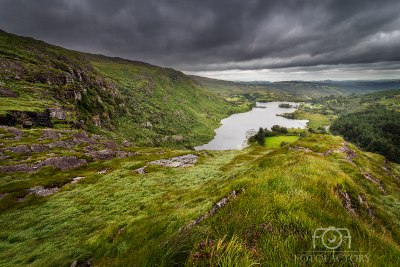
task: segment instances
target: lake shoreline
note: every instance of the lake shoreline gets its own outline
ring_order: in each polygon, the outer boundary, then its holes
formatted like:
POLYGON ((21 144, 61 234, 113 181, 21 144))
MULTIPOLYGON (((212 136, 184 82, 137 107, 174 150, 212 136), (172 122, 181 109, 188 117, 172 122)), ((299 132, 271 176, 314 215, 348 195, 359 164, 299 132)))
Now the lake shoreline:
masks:
POLYGON ((216 134, 213 140, 206 144, 195 147, 195 150, 236 150, 246 148, 246 141, 248 138, 248 132, 257 130, 261 127, 270 129, 274 125, 279 125, 288 128, 305 129, 308 122, 308 120, 292 120, 276 115, 288 112, 294 112, 300 103, 290 102, 269 102, 265 103, 257 102, 255 107, 254 107, 249 111, 244 113, 234 114, 225 119, 221 120, 221 126, 214 130, 216 134), (291 108, 279 108, 279 104, 289 104, 294 106, 291 108))

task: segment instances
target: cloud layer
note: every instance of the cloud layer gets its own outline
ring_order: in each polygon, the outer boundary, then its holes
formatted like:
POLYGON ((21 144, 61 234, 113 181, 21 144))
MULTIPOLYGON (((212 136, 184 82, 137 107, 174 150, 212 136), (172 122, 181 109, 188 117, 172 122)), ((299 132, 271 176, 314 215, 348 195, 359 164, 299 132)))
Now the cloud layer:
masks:
POLYGON ((392 62, 400 61, 400 4, 399 0, 365 0, 361 1, 349 0, 206 0, 179 1, 175 0, 122 0, 118 1, 104 0, 0 0, 0 29, 20 35, 29 36, 72 49, 144 61, 158 65, 171 67, 188 72, 218 72, 230 70, 250 70, 279 69, 304 68, 321 65, 330 66, 338 65, 371 64, 378 72, 381 61, 385 69, 392 62))

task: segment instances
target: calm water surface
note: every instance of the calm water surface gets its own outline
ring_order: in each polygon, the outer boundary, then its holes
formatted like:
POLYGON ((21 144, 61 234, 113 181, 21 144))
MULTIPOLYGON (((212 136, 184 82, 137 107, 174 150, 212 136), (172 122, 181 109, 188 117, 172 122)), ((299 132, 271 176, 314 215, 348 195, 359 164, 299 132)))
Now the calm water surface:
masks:
POLYGON ((198 150, 206 149, 211 150, 220 150, 241 149, 247 146, 246 141, 248 136, 251 132, 258 131, 259 127, 271 129, 272 125, 278 125, 290 128, 299 128, 304 129, 308 121, 309 120, 292 120, 275 115, 278 114, 294 112, 296 108, 278 108, 279 104, 284 103, 288 103, 292 105, 296 105, 299 103, 287 102, 278 102, 260 103, 256 102, 258 107, 267 107, 265 108, 254 108, 249 112, 231 115, 231 116, 222 120, 222 126, 215 130, 216 135, 214 139, 207 144, 200 146, 194 148, 198 150))

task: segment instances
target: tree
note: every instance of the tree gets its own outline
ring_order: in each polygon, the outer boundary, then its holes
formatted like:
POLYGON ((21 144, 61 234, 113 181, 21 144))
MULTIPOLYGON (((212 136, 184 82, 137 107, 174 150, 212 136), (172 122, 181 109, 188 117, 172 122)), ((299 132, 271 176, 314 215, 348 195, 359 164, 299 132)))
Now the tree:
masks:
POLYGON ((278 125, 275 125, 271 127, 271 129, 273 132, 285 134, 288 133, 288 129, 286 127, 282 127, 278 125))
POLYGON ((256 141, 262 146, 266 145, 265 144, 265 136, 263 128, 260 127, 258 133, 256 135, 256 141))

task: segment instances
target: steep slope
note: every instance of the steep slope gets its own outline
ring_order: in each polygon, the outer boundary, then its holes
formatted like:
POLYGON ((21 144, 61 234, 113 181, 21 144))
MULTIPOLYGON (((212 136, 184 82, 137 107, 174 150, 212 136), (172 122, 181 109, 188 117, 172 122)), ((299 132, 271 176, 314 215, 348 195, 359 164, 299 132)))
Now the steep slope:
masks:
POLYGON ((247 107, 237 108, 198 85, 194 80, 177 71, 139 62, 86 54, 69 50, 32 39, 0 32, 0 124, 12 126, 19 125, 26 128, 35 127, 76 128, 118 139, 127 139, 137 145, 184 147, 190 147, 210 141, 214 134, 213 129, 219 126, 219 121, 230 114, 246 110, 247 107))
POLYGON ((174 142, 179 141, 183 143, 185 147, 193 147, 211 139, 215 134, 209 129, 214 129, 220 125, 219 121, 223 118, 234 113, 247 110, 249 106, 236 107, 201 87, 196 81, 180 72, 143 63, 120 59, 94 55, 86 55, 97 71, 115 83, 124 100, 123 106, 126 112, 117 119, 117 129, 123 130, 126 135, 131 137, 145 145, 172 146, 174 142))

